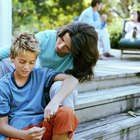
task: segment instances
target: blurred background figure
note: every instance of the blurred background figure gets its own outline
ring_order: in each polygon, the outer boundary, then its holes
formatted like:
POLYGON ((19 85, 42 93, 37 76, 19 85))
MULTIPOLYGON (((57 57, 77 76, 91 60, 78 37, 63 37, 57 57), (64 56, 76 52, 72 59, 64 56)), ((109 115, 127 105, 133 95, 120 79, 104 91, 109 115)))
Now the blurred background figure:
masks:
POLYGON ((126 35, 125 33, 125 38, 126 38, 130 39, 128 38, 132 39, 130 38, 140 39, 140 11, 136 10, 134 10, 130 12, 130 20, 127 21, 125 25, 125 29, 126 35))
POLYGON ((84 10, 81 14, 79 18, 79 21, 85 22, 89 24, 90 24, 95 27, 95 28, 98 33, 98 46, 100 54, 100 59, 106 59, 106 57, 113 57, 113 56, 110 52, 111 49, 110 40, 109 34, 107 28, 106 30, 106 26, 107 18, 108 18, 106 14, 104 14, 100 16, 100 15, 98 11, 100 11, 102 7, 102 0, 92 0, 91 2, 91 6, 84 10))

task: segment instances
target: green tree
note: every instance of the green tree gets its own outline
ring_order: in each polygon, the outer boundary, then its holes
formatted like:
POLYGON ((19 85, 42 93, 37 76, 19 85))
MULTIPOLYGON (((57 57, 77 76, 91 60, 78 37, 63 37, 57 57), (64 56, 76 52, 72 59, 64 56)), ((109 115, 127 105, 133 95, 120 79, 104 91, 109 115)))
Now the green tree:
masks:
MULTIPOLYGON (((41 30, 50 29, 55 29, 60 27, 71 22, 73 22, 73 20, 75 16, 79 16, 82 11, 90 5, 91 0, 12 0, 13 8, 12 7, 13 23, 13 34, 18 34, 16 33, 28 30, 33 32, 37 32, 41 30)), ((111 45, 113 46, 117 46, 118 44, 119 39, 121 38, 122 32, 123 23, 124 19, 128 18, 130 10, 134 8, 135 9, 140 9, 140 4, 139 0, 118 0, 114 1, 110 0, 105 0, 107 1, 103 1, 103 7, 100 13, 106 13, 108 16, 108 24, 107 28, 109 29, 111 40, 111 45)))
POLYGON ((38 0, 13 0, 13 33, 19 32, 25 30, 29 30, 35 32, 39 32, 37 31, 48 29, 52 29, 60 27, 73 21, 74 16, 79 15, 79 14, 82 10, 84 6, 84 2, 81 0, 38 0))

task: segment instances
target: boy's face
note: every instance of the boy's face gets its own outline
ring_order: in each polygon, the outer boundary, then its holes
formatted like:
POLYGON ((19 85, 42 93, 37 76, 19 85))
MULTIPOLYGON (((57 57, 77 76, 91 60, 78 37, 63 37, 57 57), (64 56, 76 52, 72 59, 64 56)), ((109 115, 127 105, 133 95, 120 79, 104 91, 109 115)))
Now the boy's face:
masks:
POLYGON ((24 78, 29 76, 30 73, 34 67, 36 61, 37 55, 35 52, 27 51, 23 52, 22 52, 18 54, 15 58, 12 58, 12 55, 11 58, 11 59, 15 66, 15 73, 13 73, 19 77, 24 77, 24 78))

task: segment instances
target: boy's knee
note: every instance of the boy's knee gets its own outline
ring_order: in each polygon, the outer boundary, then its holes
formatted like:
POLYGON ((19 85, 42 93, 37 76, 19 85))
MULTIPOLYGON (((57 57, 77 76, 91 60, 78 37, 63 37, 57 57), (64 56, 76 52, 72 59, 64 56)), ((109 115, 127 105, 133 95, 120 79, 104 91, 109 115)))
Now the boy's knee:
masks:
POLYGON ((60 118, 62 121, 63 119, 68 119, 68 118, 73 116, 74 117, 75 116, 75 112, 69 107, 62 106, 58 110, 56 115, 57 115, 57 118, 60 118), (62 118, 63 118, 63 119, 62 118))
POLYGON ((46 133, 44 134, 44 138, 47 139, 48 139, 53 136, 56 135, 60 135, 66 133, 67 133, 69 138, 71 138, 74 132, 77 127, 79 122, 74 112, 71 108, 67 107, 62 107, 64 106, 60 107, 59 108, 55 116, 51 119, 49 123, 44 121, 43 120, 43 125, 46 129, 46 133))
POLYGON ((72 134, 75 130, 77 127, 79 122, 75 114, 75 113, 71 108, 67 107, 60 107, 57 112, 55 117, 53 125, 54 127, 54 134, 61 134, 65 132, 69 132, 69 134, 72 134))
POLYGON ((78 124, 78 120, 75 113, 71 108, 62 106, 62 107, 59 108, 56 114, 55 121, 58 125, 58 121, 60 125, 61 124, 68 127, 74 127, 78 124))

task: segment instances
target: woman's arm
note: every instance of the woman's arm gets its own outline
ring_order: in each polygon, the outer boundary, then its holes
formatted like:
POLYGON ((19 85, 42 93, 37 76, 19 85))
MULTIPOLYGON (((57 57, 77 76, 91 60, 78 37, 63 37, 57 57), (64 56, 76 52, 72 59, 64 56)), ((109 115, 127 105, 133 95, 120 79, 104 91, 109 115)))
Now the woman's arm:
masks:
POLYGON ((3 47, 5 48, 1 48, 0 51, 0 60, 7 58, 11 57, 10 56, 10 47, 3 47))
POLYGON ((45 131, 45 128, 34 127, 27 130, 20 130, 13 127, 8 124, 8 118, 7 116, 5 117, 0 117, 0 133, 8 137, 21 139, 26 140, 40 140, 40 139, 43 135, 45 131))

